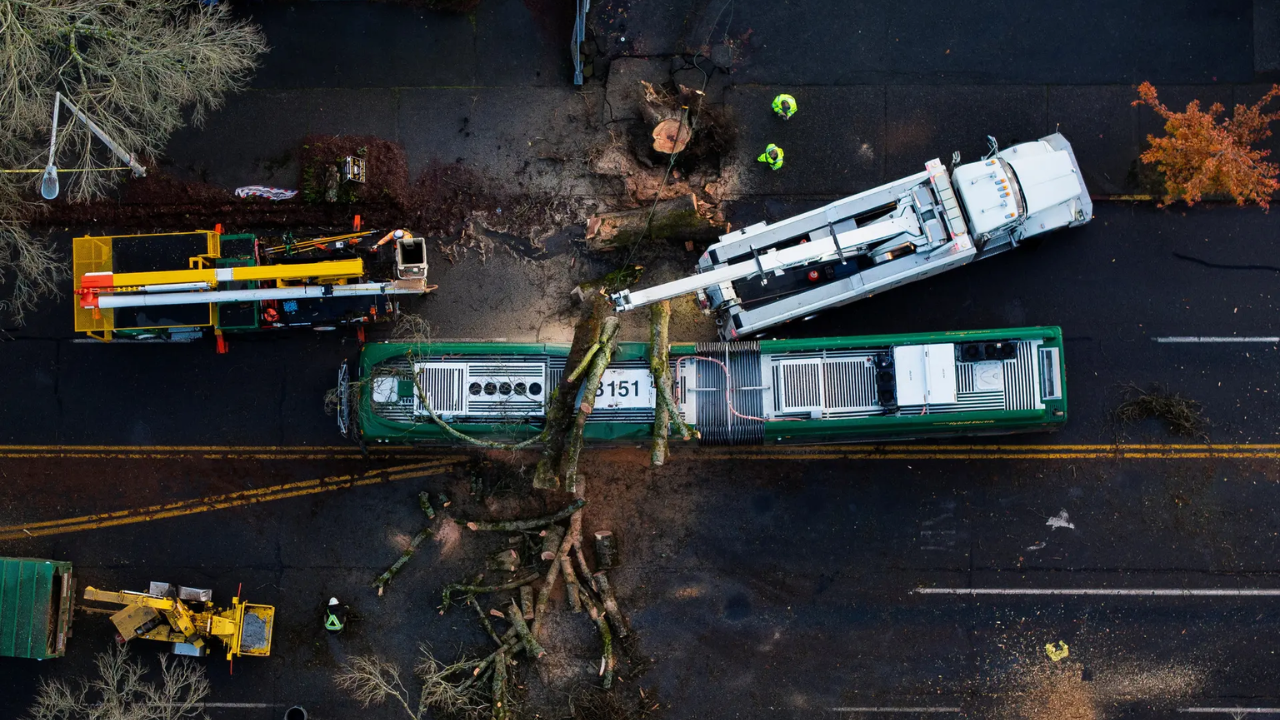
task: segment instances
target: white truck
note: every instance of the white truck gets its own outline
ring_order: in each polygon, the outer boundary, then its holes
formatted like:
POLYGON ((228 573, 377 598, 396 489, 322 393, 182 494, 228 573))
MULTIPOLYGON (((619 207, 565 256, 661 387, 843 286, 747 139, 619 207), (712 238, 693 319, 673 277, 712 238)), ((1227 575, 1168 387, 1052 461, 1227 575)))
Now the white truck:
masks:
POLYGON ((1092 204, 1069 142, 1058 133, 999 151, 993 138, 991 153, 981 161, 954 166, 950 173, 939 159, 927 161, 924 171, 772 224, 760 223, 725 234, 701 256, 695 275, 643 290, 624 290, 611 296, 619 312, 695 292, 703 311, 716 314, 723 340, 748 337, 770 327, 848 303, 1018 246, 1023 240, 1062 228, 1082 225, 1092 218, 1092 204))

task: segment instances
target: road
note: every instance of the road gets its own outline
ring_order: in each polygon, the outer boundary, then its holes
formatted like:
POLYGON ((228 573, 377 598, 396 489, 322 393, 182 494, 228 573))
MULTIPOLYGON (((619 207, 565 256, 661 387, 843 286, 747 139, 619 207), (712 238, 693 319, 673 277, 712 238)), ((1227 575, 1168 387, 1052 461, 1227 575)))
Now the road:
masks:
MULTIPOLYGON (((613 449, 592 454, 587 530, 612 529, 622 537, 623 563, 613 580, 653 669, 636 681, 674 717, 1168 717, 1187 709, 1280 708, 1275 669, 1279 460, 1274 215, 1228 206, 1170 209, 1100 201, 1090 226, 779 330, 788 337, 1055 324, 1066 330, 1070 422, 1062 433, 960 445, 703 452, 680 447, 664 469, 645 467, 643 450, 613 449), (1125 383, 1161 386, 1202 403, 1210 445, 1172 437, 1154 423, 1119 429, 1110 418, 1125 383), (1050 661, 1045 644, 1067 644, 1068 658, 1050 661), (1114 595, 1042 593, 1106 590, 1114 595)), ((74 339, 66 303, 45 306, 0 349, 0 372, 10 379, 0 420, 0 554, 72 559, 83 585, 136 590, 161 579, 277 605, 279 624, 272 658, 235 664, 209 659, 214 718, 268 719, 301 702, 318 718, 399 716, 394 706, 363 710, 332 686, 332 672, 353 654, 375 652, 407 668, 424 641, 445 652, 486 641, 466 609, 437 614, 440 586, 469 575, 504 539, 456 532, 426 546, 380 598, 368 585, 422 525, 417 492, 448 493, 453 517, 536 513, 554 501, 521 497, 529 456, 490 457, 511 494, 472 495, 479 460, 453 451, 391 451, 366 459, 341 442, 320 401, 356 344, 336 334, 235 339, 227 356, 208 345, 104 345, 74 339), (350 602, 360 617, 336 640, 320 631, 320 604, 332 594, 350 602)), ((1181 88, 1171 96, 1245 98, 1277 71, 1278 14, 1266 3, 1116 2, 973 8, 934 1, 903 9, 869 3, 670 0, 656 13, 640 3, 601 1, 592 20, 605 59, 686 52, 719 35, 739 49, 730 101, 746 106, 785 83, 813 92, 815 124, 788 126, 799 173, 733 206, 735 226, 814 207, 832 193, 860 188, 955 142, 980 144, 991 116, 1008 116, 1000 135, 1045 131, 1073 103, 1115 111, 1077 129, 1087 176, 1119 185, 1150 122, 1127 110, 1129 84, 1145 79, 1181 88), (880 153, 863 169, 818 164, 828 132, 867 133, 880 153), (859 106, 882 125, 815 111, 859 106), (892 108, 914 108, 904 122, 887 122, 892 108), (964 117, 940 119, 961 98, 964 117)), ((276 48, 254 85, 205 131, 185 130, 174 143, 176 163, 229 185, 245 181, 304 132, 370 132, 410 145, 412 163, 482 152, 453 128, 464 97, 476 121, 520 139, 521 109, 567 96, 561 26, 545 20, 572 4, 485 0, 475 18, 448 18, 392 4, 280 3, 255 8, 276 48), (313 38, 340 32, 349 42, 318 45, 313 38)), ((543 261, 431 259, 440 290, 419 305, 439 336, 562 339, 569 326, 544 297, 610 263, 585 264, 566 242, 543 261)), ((80 614, 66 659, 40 664, 0 660, 0 717, 20 717, 42 678, 83 676, 112 635, 104 617, 80 614)), ((591 629, 566 612, 547 646, 566 669, 589 675, 599 656, 591 629)), ((654 277, 680 272, 682 259, 654 257, 654 277)))

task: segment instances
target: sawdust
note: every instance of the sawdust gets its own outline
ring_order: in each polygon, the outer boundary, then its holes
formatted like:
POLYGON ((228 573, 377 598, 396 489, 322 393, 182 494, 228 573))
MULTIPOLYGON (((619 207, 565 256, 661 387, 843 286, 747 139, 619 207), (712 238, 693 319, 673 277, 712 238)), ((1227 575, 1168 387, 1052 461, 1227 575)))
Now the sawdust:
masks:
POLYGON ((1151 708, 1164 708, 1173 701, 1199 692, 1204 682, 1203 673, 1196 668, 1175 666, 1147 667, 1132 663, 1085 667, 1075 662, 1052 663, 1046 658, 1026 661, 1014 691, 1009 695, 1000 715, 1003 720, 1104 720, 1126 706, 1136 704, 1151 708))

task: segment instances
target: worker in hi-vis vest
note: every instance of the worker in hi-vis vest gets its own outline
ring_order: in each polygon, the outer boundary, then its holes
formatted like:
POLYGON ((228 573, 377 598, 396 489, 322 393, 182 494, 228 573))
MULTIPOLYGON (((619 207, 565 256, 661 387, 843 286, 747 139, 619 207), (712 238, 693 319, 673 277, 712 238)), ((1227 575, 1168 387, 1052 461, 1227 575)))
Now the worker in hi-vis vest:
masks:
POLYGON ((793 96, 784 93, 775 97, 772 104, 773 111, 779 115, 785 120, 789 120, 791 116, 795 114, 797 110, 797 104, 796 100, 793 96))
POLYGON ((783 166, 783 158, 784 154, 782 149, 771 143, 766 148, 764 153, 758 157, 758 162, 765 162, 769 164, 771 169, 776 171, 783 166))
POLYGON ((341 605, 336 597, 331 597, 325 610, 324 626, 327 631, 331 633, 338 633, 342 631, 345 625, 346 613, 346 607, 341 605))

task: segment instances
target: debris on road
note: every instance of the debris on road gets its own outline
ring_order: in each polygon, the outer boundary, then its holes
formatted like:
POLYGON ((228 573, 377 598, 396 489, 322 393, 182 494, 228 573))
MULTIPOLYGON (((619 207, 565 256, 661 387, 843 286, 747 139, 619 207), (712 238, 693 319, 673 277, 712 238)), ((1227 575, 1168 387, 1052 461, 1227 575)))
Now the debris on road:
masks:
POLYGON ((1045 647, 1045 651, 1048 657, 1054 662, 1058 662, 1069 656, 1069 648, 1067 644, 1061 640, 1056 643, 1048 643, 1045 647))
POLYGON ((1071 523, 1067 511, 1061 510, 1059 514, 1047 519, 1046 525, 1055 530, 1059 528, 1070 529, 1075 529, 1075 525, 1071 523))
POLYGON ((1205 430, 1210 424, 1202 414, 1202 407, 1200 403, 1169 391, 1158 385, 1153 385, 1145 391, 1132 382, 1122 386, 1123 399, 1113 414, 1116 421, 1121 427, 1126 428, 1153 418, 1163 422, 1169 432, 1179 437, 1207 439, 1205 430))
MULTIPOLYGON (((431 528, 422 528, 411 540, 408 546, 394 564, 381 574, 373 583, 373 587, 377 589, 378 595, 382 596, 386 586, 409 560, 423 541, 435 533, 431 528)), ((435 512, 430 503, 429 494, 424 491, 419 493, 419 505, 430 522, 435 516, 435 512)))

